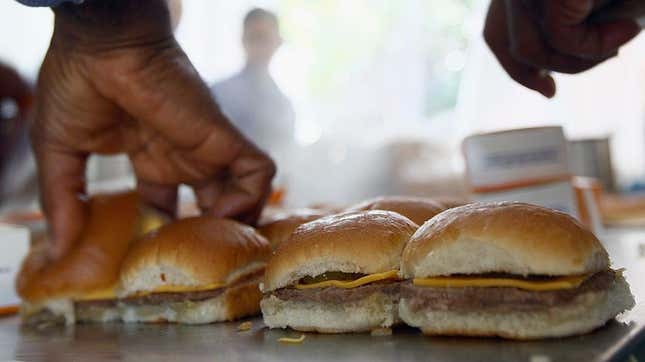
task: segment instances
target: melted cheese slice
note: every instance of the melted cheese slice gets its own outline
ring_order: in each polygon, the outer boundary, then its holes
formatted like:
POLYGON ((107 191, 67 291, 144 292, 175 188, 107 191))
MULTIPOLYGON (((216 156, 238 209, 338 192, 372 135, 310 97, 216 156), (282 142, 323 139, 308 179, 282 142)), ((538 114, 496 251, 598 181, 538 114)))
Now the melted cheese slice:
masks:
POLYGON ((508 278, 488 278, 466 277, 443 277, 417 278, 413 279, 413 284, 418 286, 447 288, 448 287, 454 288, 469 287, 511 287, 534 291, 545 291, 577 288, 581 284, 591 275, 584 275, 582 276, 573 276, 557 277, 547 280, 528 280, 508 278))
POLYGON ((377 273, 368 275, 355 280, 348 281, 334 280, 329 280, 316 283, 308 284, 296 284, 295 287, 297 289, 306 289, 327 287, 350 288, 354 288, 366 284, 382 280, 391 279, 398 279, 398 271, 393 270, 387 272, 377 273))
POLYGON ((214 283, 201 286, 192 286, 170 285, 161 285, 153 289, 154 290, 136 292, 135 296, 143 296, 158 293, 174 293, 191 292, 195 292, 211 290, 219 288, 226 285, 223 283, 214 283))
POLYGON ((107 289, 97 290, 79 297, 73 299, 79 301, 89 301, 102 300, 117 299, 116 294, 113 288, 105 288, 107 289))

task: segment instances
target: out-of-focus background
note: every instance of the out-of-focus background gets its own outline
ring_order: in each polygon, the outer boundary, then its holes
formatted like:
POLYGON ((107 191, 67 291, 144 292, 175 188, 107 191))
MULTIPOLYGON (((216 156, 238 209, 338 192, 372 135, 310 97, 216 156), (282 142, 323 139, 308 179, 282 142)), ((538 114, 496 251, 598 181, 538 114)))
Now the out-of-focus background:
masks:
MULTIPOLYGON (((277 14, 283 41, 269 68, 276 85, 293 108, 293 129, 285 139, 259 141, 278 161, 280 172, 276 180, 276 188, 284 191, 284 205, 302 206, 320 202, 345 204, 377 194, 462 195, 467 191, 463 181, 464 163, 460 148, 463 138, 472 133, 530 126, 562 125, 569 140, 609 138, 612 172, 618 190, 639 189, 645 180, 645 36, 640 36, 621 50, 621 55, 584 74, 572 76, 556 75, 558 94, 554 100, 549 100, 511 81, 485 45, 481 33, 488 2, 479 0, 351 0, 296 0, 236 1, 184 0, 177 12, 180 16, 176 37, 209 86, 235 75, 244 67, 245 57, 241 41, 243 18, 251 8, 261 7, 277 14)), ((0 36, 0 59, 18 69, 22 75, 34 82, 54 25, 51 10, 24 7, 13 1, 3 1, 0 5, 0 34, 13 34, 0 36)), ((93 186, 108 183, 132 183, 127 164, 123 159, 94 158, 87 175, 93 186)), ((11 171, 12 178, 19 179, 19 173, 11 171)))

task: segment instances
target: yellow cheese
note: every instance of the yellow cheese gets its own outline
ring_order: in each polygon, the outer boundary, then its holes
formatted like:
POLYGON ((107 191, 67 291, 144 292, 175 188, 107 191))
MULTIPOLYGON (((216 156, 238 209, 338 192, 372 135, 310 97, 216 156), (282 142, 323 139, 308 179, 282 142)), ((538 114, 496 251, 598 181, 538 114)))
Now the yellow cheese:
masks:
POLYGON ((253 325, 251 321, 246 321, 238 325, 238 331, 247 331, 251 329, 252 329, 253 325))
POLYGON ((284 343, 299 344, 303 342, 305 338, 305 334, 301 334, 301 336, 297 338, 290 338, 286 337, 280 338, 278 340, 279 342, 284 343))
POLYGON ((208 285, 198 286, 192 286, 170 285, 161 285, 149 291, 141 291, 136 293, 137 296, 143 296, 156 293, 171 293, 192 292, 196 292, 217 289, 226 285, 223 283, 213 283, 208 285))
POLYGON ((103 300, 116 299, 116 295, 113 288, 105 288, 105 289, 93 291, 82 296, 73 299, 79 301, 86 301, 103 300))
POLYGON ((330 280, 316 283, 308 284, 296 284, 294 288, 301 289, 320 288, 325 287, 329 287, 331 286, 341 288, 354 288, 359 286, 377 281, 389 279, 394 279, 398 278, 398 271, 393 270, 387 272, 377 273, 368 275, 355 280, 350 281, 330 280))
POLYGON ((582 276, 573 276, 557 277, 546 280, 529 280, 506 278, 488 278, 466 277, 443 277, 417 278, 413 279, 413 284, 418 286, 433 287, 449 287, 453 288, 470 287, 511 287, 535 291, 544 291, 576 288, 586 280, 591 275, 584 275, 582 276))
POLYGON ((157 229, 165 224, 166 220, 160 215, 156 213, 150 212, 146 212, 142 217, 138 226, 139 228, 138 232, 139 236, 141 236, 150 232, 157 229))

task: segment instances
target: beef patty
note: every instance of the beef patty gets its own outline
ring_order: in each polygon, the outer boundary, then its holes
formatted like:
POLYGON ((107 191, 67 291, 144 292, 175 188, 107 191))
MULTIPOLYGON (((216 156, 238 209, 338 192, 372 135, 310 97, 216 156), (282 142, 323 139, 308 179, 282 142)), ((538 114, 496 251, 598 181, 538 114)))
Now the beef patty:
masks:
MULTIPOLYGON (((186 301, 197 302, 217 297, 224 293, 227 287, 219 287, 209 290, 178 292, 165 292, 153 293, 144 295, 127 297, 118 299, 93 300, 83 301, 76 301, 74 306, 87 307, 115 307, 119 303, 130 305, 158 305, 168 303, 184 302, 186 301)), ((258 284, 263 272, 264 271, 258 271, 250 274, 244 275, 233 282, 230 286, 241 286, 253 283, 258 284)))
POLYGON ((282 300, 305 302, 329 303, 336 304, 355 301, 364 299, 375 293, 382 293, 392 297, 398 299, 400 285, 400 281, 384 280, 362 285, 355 288, 347 288, 329 287, 304 289, 288 288, 284 288, 273 291, 271 294, 282 300))
POLYGON ((568 304, 577 297, 585 293, 606 290, 615 282, 616 272, 612 270, 607 270, 595 274, 587 279, 577 288, 546 291, 533 291, 510 287, 459 287, 461 288, 415 286, 410 280, 401 284, 400 294, 402 299, 406 299, 411 311, 417 311, 428 308, 435 310, 468 311, 476 310, 499 311, 525 311, 541 309, 568 304))

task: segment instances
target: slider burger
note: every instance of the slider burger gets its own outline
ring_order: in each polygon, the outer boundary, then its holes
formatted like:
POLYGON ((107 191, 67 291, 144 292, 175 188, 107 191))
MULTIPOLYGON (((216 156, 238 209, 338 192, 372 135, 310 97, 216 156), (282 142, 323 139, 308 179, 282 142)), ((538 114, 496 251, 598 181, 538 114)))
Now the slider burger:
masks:
POLYGON ((634 303, 629 287, 620 271, 610 269, 608 254, 595 236, 567 214, 537 206, 521 203, 478 203, 451 209, 438 215, 417 230, 403 252, 401 266, 401 275, 408 280, 401 285, 400 317, 407 324, 418 327, 426 334, 484 336, 497 336, 516 339, 530 339, 566 336, 588 332, 603 325, 618 314, 632 307, 634 303))
POLYGON ((398 213, 408 218, 418 225, 422 225, 428 220, 439 213, 445 210, 447 207, 433 199, 420 197, 392 196, 385 196, 367 200, 349 208, 347 211, 382 210, 390 211, 398 213))
POLYGON ((271 250, 269 243, 252 228, 231 220, 208 217, 195 217, 179 220, 164 226, 142 238, 133 245, 122 266, 120 281, 120 303, 122 319, 127 322, 175 322, 191 324, 199 324, 230 320, 259 313, 259 303, 261 296, 258 286, 271 250))
POLYGON ((24 322, 28 324, 53 323, 73 324, 77 321, 107 321, 119 319, 115 291, 119 278, 119 269, 131 242, 144 233, 157 227, 163 223, 163 217, 150 210, 144 209, 137 194, 133 192, 93 196, 88 203, 87 224, 80 238, 63 258, 52 262, 48 257, 46 240, 35 242, 24 260, 16 281, 17 293, 22 299, 21 312, 24 322))
POLYGON ((466 199, 455 197, 445 196, 442 196, 432 199, 436 202, 440 204, 445 208, 443 209, 449 209, 470 204, 468 203, 472 203, 466 199))
POLYGON ((418 226, 405 217, 392 212, 378 210, 348 213, 328 216, 302 225, 296 229, 289 239, 280 245, 268 263, 262 288, 264 295, 261 304, 264 322, 270 328, 290 328, 302 331, 315 331, 325 333, 359 332, 390 326, 397 322, 398 284, 398 273, 401 253, 405 244, 418 226))
POLYGON ((269 220, 264 222, 259 226, 258 230, 262 235, 266 237, 274 249, 288 238, 296 228, 302 224, 319 218, 328 215, 329 213, 323 210, 313 209, 298 209, 296 210, 283 212, 273 215, 269 220))

